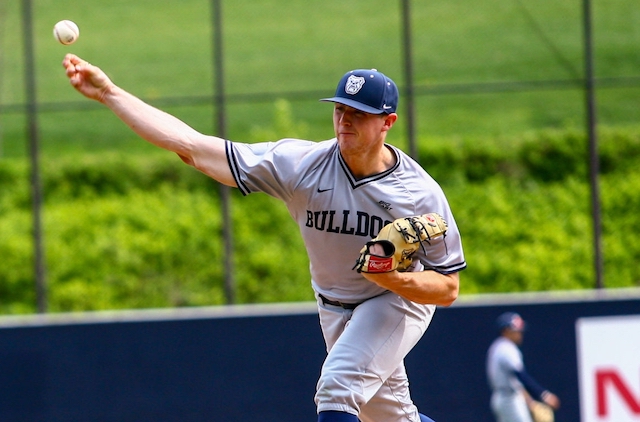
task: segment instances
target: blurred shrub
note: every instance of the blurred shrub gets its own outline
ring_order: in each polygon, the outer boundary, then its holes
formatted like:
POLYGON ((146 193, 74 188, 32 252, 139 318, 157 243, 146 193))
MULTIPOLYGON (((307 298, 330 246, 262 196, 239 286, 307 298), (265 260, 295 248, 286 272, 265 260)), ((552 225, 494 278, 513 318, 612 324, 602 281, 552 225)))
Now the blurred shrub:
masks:
POLYGON ((199 192, 188 193, 163 186, 155 192, 133 190, 122 196, 109 196, 102 198, 84 198, 47 206, 45 226, 47 227, 46 249, 49 272, 51 310, 58 311, 153 307, 190 306, 224 303, 221 266, 215 264, 220 261, 221 253, 219 205, 216 198, 199 192))
POLYGON ((563 180, 574 175, 580 178, 586 178, 588 167, 588 143, 583 133, 575 131, 551 131, 547 130, 540 133, 523 143, 519 158, 531 177, 547 182, 563 180))
MULTIPOLYGON (((225 303, 223 280, 222 227, 218 185, 171 154, 162 151, 149 155, 102 154, 43 161, 42 177, 45 195, 44 223, 50 310, 60 311, 212 305, 225 303)), ((592 235, 588 181, 586 175, 586 139, 577 132, 547 131, 515 139, 426 141, 420 147, 420 162, 443 185, 462 233, 468 267, 462 274, 462 293, 589 288, 593 286, 592 235)), ((262 193, 242 197, 235 189, 231 192, 235 257, 233 265, 239 303, 274 302, 312 300, 306 253, 300 236, 284 205, 262 193)), ((606 285, 614 288, 639 284, 640 272, 635 263, 640 261, 640 220, 635 213, 640 207, 640 168, 636 165, 640 150, 639 133, 603 130, 600 138, 602 167, 601 181, 606 285)), ((0 313, 34 312, 35 306, 32 261, 29 170, 25 163, 0 160, 0 313)))
POLYGON ((561 290, 593 287, 593 274, 591 266, 591 233, 587 185, 572 179, 563 184, 543 184, 531 183, 524 185, 502 178, 494 178, 483 184, 470 184, 447 191, 462 234, 468 268, 462 275, 462 293, 561 290))
POLYGON ((601 188, 601 193, 603 212, 603 250, 606 281, 608 286, 619 286, 640 285, 640 256, 640 218, 637 213, 640 208, 640 171, 636 166, 635 171, 623 172, 607 175, 602 179, 601 188))
POLYGON ((638 169, 638 160, 640 157, 640 132, 634 132, 630 130, 613 130, 604 128, 601 132, 599 142, 600 169, 603 174, 618 172, 634 171, 638 169))
POLYGON ((177 155, 160 151, 158 153, 145 156, 125 154, 121 152, 113 152, 90 155, 67 156, 53 160, 42 160, 43 188, 46 193, 46 199, 55 201, 111 195, 122 195, 134 190, 155 190, 163 184, 186 190, 213 188, 215 183, 193 168, 183 165, 177 155))
POLYGON ((31 238, 31 214, 23 210, 4 211, 0 216, 0 255, 2 262, 0 266, 0 313, 20 313, 31 312, 35 310, 35 277, 33 271, 33 248, 31 238))
MULTIPOLYGON (((586 179, 588 174, 589 150, 588 140, 583 132, 572 130, 546 130, 506 139, 427 139, 420 143, 419 162, 442 184, 463 180, 470 182, 481 182, 497 175, 512 179, 533 179, 545 182, 561 181, 571 177, 586 179)), ((637 161, 640 156, 640 132, 631 130, 602 128, 599 133, 598 142, 601 174, 606 174, 615 172, 634 171, 637 167, 637 161)))

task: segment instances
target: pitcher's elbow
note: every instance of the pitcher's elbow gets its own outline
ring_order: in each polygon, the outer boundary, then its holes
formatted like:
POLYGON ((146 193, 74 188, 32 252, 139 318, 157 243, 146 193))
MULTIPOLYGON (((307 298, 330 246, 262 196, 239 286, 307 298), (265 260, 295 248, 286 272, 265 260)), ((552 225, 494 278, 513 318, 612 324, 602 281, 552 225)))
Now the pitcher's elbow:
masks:
POLYGON ((442 301, 441 306, 448 307, 452 305, 458 297, 459 293, 459 284, 457 280, 451 280, 448 284, 448 289, 445 296, 442 301))

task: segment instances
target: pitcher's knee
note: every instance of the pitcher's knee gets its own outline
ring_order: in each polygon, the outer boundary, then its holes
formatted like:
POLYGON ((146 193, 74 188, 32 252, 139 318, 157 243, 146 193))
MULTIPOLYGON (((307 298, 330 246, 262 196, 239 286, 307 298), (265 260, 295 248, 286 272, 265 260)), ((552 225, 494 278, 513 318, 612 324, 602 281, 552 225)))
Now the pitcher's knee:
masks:
POLYGON ((317 390, 315 400, 318 411, 340 411, 358 414, 362 405, 366 400, 360 388, 354 388, 355 383, 352 382, 348 385, 333 374, 322 374, 318 382, 317 390))

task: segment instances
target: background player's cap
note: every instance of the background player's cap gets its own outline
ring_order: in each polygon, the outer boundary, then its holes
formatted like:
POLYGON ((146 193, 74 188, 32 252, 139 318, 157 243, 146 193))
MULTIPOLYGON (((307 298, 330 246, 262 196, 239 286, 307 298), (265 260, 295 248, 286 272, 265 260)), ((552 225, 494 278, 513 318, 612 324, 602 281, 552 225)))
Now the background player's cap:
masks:
POLYGON ((506 328, 508 328, 514 331, 519 331, 521 332, 525 330, 525 322, 518 313, 512 312, 505 312, 498 317, 496 321, 497 326, 500 331, 506 328))
POLYGON ((387 114, 395 112, 398 104, 398 90, 396 84, 388 77, 374 69, 369 70, 361 69, 357 69, 346 73, 341 79, 337 87, 334 97, 321 99, 320 101, 333 102, 346 105, 367 113, 376 114, 387 114))

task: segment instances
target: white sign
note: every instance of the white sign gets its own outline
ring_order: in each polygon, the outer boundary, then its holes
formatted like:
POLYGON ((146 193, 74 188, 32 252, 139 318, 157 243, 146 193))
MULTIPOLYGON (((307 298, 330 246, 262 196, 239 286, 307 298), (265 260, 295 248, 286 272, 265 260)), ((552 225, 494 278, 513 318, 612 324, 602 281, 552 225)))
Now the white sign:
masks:
POLYGON ((581 417, 581 422, 640 422, 640 315, 632 316, 600 317, 581 318, 577 320, 576 327, 581 417))

